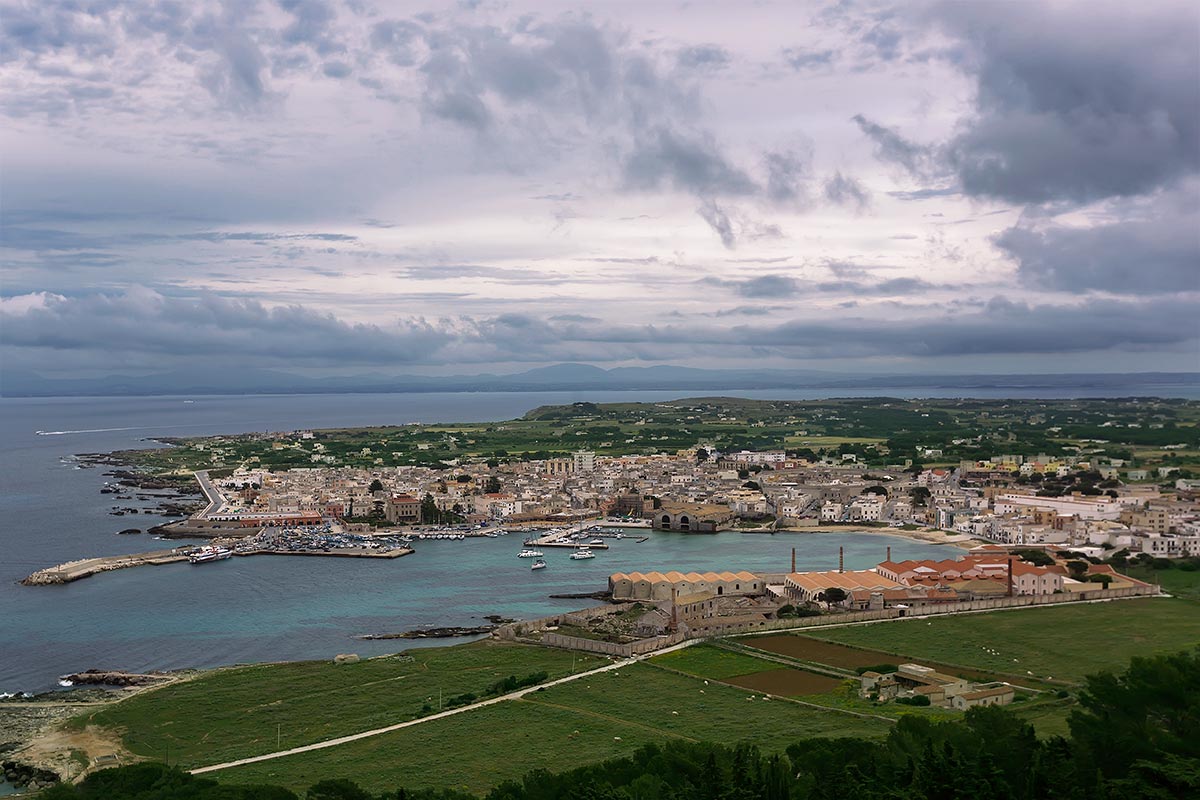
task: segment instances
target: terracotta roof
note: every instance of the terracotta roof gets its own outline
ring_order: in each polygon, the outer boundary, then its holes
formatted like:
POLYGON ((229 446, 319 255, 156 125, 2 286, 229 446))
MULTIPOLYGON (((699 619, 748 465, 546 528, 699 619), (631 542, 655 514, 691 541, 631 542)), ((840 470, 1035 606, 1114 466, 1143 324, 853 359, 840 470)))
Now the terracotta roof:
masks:
POLYGON ((748 571, 730 572, 711 572, 699 573, 695 572, 683 573, 676 571, 671 571, 664 573, 656 571, 646 573, 639 572, 625 573, 615 573, 610 576, 610 581, 629 580, 636 582, 644 580, 654 583, 663 582, 678 583, 682 582, 713 581, 758 581, 758 576, 748 571))

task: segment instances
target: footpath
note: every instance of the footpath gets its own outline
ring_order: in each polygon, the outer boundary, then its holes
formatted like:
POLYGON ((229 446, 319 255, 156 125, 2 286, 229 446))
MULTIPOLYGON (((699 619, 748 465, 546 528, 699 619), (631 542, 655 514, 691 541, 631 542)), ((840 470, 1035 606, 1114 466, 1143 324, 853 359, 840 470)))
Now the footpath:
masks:
MULTIPOLYGON (((566 676, 552 681, 521 689, 511 693, 405 722, 335 738, 289 749, 198 768, 190 770, 190 774, 201 774, 328 748, 396 731, 511 700, 519 699, 532 692, 601 673, 626 667, 637 662, 639 658, 635 657, 615 662, 590 670, 566 676)), ((658 655, 683 648, 700 640, 692 640, 652 653, 658 655)))

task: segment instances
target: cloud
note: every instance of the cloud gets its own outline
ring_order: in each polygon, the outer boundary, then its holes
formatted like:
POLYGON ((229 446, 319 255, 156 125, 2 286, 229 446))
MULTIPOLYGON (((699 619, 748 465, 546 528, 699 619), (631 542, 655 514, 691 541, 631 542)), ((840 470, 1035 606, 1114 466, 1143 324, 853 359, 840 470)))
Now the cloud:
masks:
POLYGON ((861 114, 857 114, 852 119, 864 134, 876 144, 876 155, 881 161, 894 163, 902 167, 915 177, 922 178, 929 178, 937 171, 933 148, 917 144, 903 137, 896 131, 871 121, 861 114))
POLYGON ((835 204, 849 207, 861 212, 870 206, 871 199, 869 191, 856 179, 850 176, 844 175, 841 171, 837 171, 824 183, 824 195, 827 200, 835 204))
POLYGON ((685 323, 620 323, 609 318, 555 319, 520 313, 427 320, 416 316, 387 324, 355 324, 301 305, 271 306, 207 294, 192 298, 171 297, 142 288, 123 293, 67 297, 47 294, 6 299, 0 306, 5 364, 52 369, 87 366, 103 354, 108 363, 163 368, 187 359, 198 364, 234 352, 245 366, 293 365, 300 366, 584 361, 656 361, 703 354, 710 358, 743 358, 752 354, 811 359, 903 356, 907 358, 1157 350, 1195 346, 1197 335, 1193 302, 1167 297, 1139 301, 1098 300, 1076 304, 1025 304, 997 297, 962 314, 927 309, 920 317, 872 315, 794 319, 770 324, 720 325, 689 314, 685 323))
POLYGON ((451 334, 445 328, 416 319, 389 328, 344 322, 331 315, 297 305, 269 307, 249 300, 229 300, 212 294, 190 299, 168 297, 150 290, 136 288, 119 295, 98 294, 79 297, 43 295, 41 302, 11 311, 7 303, 3 309, 5 347, 10 349, 85 354, 98 350, 126 351, 151 363, 169 364, 175 359, 191 357, 212 358, 215 354, 236 352, 249 362, 311 365, 410 362, 427 358, 444 344, 451 334))
POLYGON ((726 68, 731 60, 729 52, 718 45, 709 43, 681 48, 676 57, 677 64, 682 68, 689 70, 714 71, 726 68))
POLYGON ((766 196, 775 203, 806 203, 808 199, 805 182, 811 177, 812 152, 810 147, 806 153, 799 153, 795 151, 767 152, 764 156, 768 177, 766 187, 766 196))
POLYGON ((783 52, 784 62, 795 71, 806 71, 830 66, 836 60, 837 54, 833 49, 815 50, 809 50, 798 48, 786 48, 783 52))
POLYGON ((1017 262, 1019 279, 1028 285, 1070 292, 1097 290, 1118 293, 1144 294, 1200 291, 1200 216, 1193 205, 1189 210, 1173 207, 1166 203, 1156 203, 1149 207, 1150 215, 1087 226, 1069 225, 1051 222, 1047 224, 1023 223, 1003 231, 993 240, 1000 250, 1017 262))
POLYGON ((703 220, 717 233, 725 247, 732 250, 736 245, 736 236, 729 216, 714 200, 707 200, 696 210, 703 220))
POLYGON ((626 158, 623 171, 626 187, 643 190, 670 187, 700 196, 748 195, 757 188, 753 180, 743 171, 731 164, 723 155, 711 136, 706 134, 687 135, 665 126, 658 126, 640 137, 631 153, 626 158))

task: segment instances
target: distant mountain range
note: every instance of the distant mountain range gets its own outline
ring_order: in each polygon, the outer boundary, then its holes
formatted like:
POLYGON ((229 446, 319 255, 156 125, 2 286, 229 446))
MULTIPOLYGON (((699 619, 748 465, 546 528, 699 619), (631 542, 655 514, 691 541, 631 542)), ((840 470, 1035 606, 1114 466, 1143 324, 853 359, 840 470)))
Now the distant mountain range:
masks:
POLYGON ((7 397, 334 393, 499 392, 597 390, 660 390, 680 392, 779 389, 878 389, 882 388, 973 389, 1107 389, 1119 392, 1124 387, 1136 387, 1140 393, 1153 386, 1200 386, 1200 373, 1130 373, 982 375, 891 375, 865 376, 806 370, 720 370, 670 366, 602 368, 583 364, 560 364, 507 375, 484 374, 465 376, 400 376, 369 373, 350 377, 312 378, 279 371, 259 369, 200 369, 178 370, 140 376, 115 375, 98 378, 46 378, 32 371, 9 370, 0 372, 0 396, 7 397))

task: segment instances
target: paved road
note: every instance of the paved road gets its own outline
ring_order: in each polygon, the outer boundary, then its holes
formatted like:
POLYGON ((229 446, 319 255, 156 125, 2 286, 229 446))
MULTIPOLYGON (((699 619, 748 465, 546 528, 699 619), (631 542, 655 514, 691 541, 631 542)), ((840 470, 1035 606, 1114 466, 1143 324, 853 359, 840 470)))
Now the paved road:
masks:
POLYGON ((205 519, 211 514, 219 510, 223 504, 223 497, 209 479, 207 471, 195 471, 194 475, 209 504, 201 511, 193 516, 194 518, 205 519))
MULTIPOLYGON (((294 748, 190 770, 190 774, 202 774, 327 748, 395 731, 511 700, 518 699, 531 692, 601 673, 626 667, 638 661, 638 657, 608 664, 595 669, 575 674, 483 701, 397 724, 319 742, 294 748)), ((655 656, 688 646, 699 640, 690 640, 668 648, 654 652, 655 656)))

